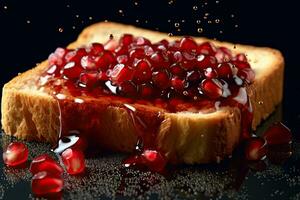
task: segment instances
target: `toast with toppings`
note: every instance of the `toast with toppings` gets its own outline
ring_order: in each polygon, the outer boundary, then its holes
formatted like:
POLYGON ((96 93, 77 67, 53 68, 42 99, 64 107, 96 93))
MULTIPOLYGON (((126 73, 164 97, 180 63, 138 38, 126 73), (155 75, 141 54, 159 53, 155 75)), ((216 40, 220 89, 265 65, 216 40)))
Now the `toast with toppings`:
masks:
MULTIPOLYGON (((213 103, 212 107, 195 107, 181 100, 175 104, 169 104, 177 109, 171 111, 163 106, 164 101, 158 104, 153 101, 131 101, 132 97, 128 97, 109 95, 102 95, 98 97, 91 95, 71 95, 68 90, 59 96, 54 92, 38 85, 42 77, 49 68, 49 60, 43 62, 34 68, 19 75, 4 85, 1 104, 2 118, 2 126, 6 134, 12 135, 18 138, 55 143, 62 132, 61 128, 67 126, 68 132, 72 129, 86 132, 86 137, 93 137, 99 148, 122 152, 133 152, 136 144, 142 133, 136 132, 151 132, 156 136, 149 139, 153 145, 157 148, 173 163, 185 163, 189 164, 217 162, 231 155, 234 149, 241 141, 243 129, 243 114, 244 110, 239 107, 221 103, 213 97, 209 104, 213 103), (141 124, 145 124, 144 130, 135 128, 141 124), (132 117, 133 112, 136 116, 132 117)), ((194 37, 197 44, 208 42, 218 47, 224 47, 230 50, 234 56, 242 53, 246 54, 247 60, 255 74, 254 80, 244 86, 250 101, 248 108, 252 112, 253 118, 250 125, 253 130, 275 110, 276 106, 282 101, 283 88, 284 60, 280 52, 274 49, 229 43, 194 37)), ((116 41, 124 34, 131 34, 136 37, 142 36, 148 39, 153 43, 158 42, 164 39, 169 42, 183 39, 179 36, 168 37, 168 34, 139 28, 133 26, 110 22, 101 22, 85 28, 76 41, 69 45, 67 49, 74 49, 94 43, 101 43, 106 44, 107 50, 111 48, 107 42, 111 35, 116 41)))

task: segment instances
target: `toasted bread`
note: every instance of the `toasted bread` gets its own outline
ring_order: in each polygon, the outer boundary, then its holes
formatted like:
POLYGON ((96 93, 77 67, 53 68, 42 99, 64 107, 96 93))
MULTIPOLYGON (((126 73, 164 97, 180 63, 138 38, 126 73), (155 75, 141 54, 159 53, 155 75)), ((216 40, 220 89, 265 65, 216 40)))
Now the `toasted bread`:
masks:
MULTIPOLYGON (((236 107, 229 107, 225 106, 214 112, 182 112, 172 113, 161 111, 163 119, 157 134, 156 142, 158 146, 172 162, 187 164, 217 162, 232 154, 233 150, 240 141, 241 127, 241 111, 236 107)), ((53 143, 57 140, 60 129, 60 109, 57 100, 47 93, 39 89, 36 84, 40 74, 47 68, 48 64, 45 60, 36 67, 19 75, 4 85, 2 97, 2 126, 5 133, 24 139, 42 141, 53 143)), ((274 49, 227 43, 201 38, 194 38, 198 42, 210 41, 218 46, 224 46, 236 53, 242 52, 246 54, 250 63, 256 74, 254 82, 246 89, 252 104, 254 117, 252 123, 252 128, 255 129, 260 122, 271 114, 282 99, 283 89, 284 59, 280 52, 274 49)), ((121 107, 112 106, 110 97, 92 98, 87 98, 83 104, 76 103, 73 97, 69 97, 62 108, 73 112, 83 119, 82 124, 92 115, 97 117, 97 122, 94 128, 101 129, 98 143, 103 148, 115 151, 129 152, 133 151, 137 138, 128 112, 121 107)), ((154 42, 164 39, 171 40, 178 39, 179 37, 169 37, 167 34, 139 28, 132 26, 109 22, 101 22, 88 27, 81 33, 76 41, 70 44, 67 48, 76 48, 94 42, 106 43, 111 33, 117 39, 124 33, 130 33, 137 36, 144 36, 154 42)), ((134 104, 137 112, 149 121, 154 120, 160 108, 149 105, 134 104)), ((77 125, 79 129, 81 125, 77 125)))

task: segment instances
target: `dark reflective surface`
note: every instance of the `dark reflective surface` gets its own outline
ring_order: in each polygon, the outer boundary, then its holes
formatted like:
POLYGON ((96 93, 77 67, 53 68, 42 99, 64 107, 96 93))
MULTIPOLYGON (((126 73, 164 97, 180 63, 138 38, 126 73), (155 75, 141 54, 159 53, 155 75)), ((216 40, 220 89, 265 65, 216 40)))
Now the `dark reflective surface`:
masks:
MULTIPOLYGON (((81 176, 70 176, 64 173, 65 184, 63 193, 61 194, 64 199, 91 199, 100 198, 109 199, 113 197, 119 199, 145 198, 156 199, 247 199, 300 199, 300 145, 294 139, 293 148, 293 155, 280 165, 274 165, 268 160, 252 163, 246 163, 237 151, 232 159, 227 160, 218 165, 179 166, 170 168, 165 176, 154 173, 122 168, 121 161, 127 156, 123 154, 106 154, 87 159, 87 172, 81 176)), ((21 168, 9 168, 4 166, 1 159, 0 166, 0 199, 21 199, 33 198, 31 193, 30 182, 31 176, 28 170, 28 165, 21 168)), ((34 142, 27 142, 30 152, 30 160, 35 156, 43 153, 47 153, 51 154, 50 146, 34 142)), ((259 135, 272 121, 278 121, 281 117, 281 110, 279 107, 276 112, 265 122, 259 128, 257 132, 259 135)), ((0 139, 1 145, 0 150, 15 139, 11 137, 2 134, 0 139)))

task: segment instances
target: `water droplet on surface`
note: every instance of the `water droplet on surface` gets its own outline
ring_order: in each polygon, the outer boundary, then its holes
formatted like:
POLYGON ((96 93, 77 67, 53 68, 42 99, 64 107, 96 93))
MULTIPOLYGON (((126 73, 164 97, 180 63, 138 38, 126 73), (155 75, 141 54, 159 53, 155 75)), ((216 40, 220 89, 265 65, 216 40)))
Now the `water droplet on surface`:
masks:
POLYGON ((109 37, 110 40, 114 38, 113 34, 110 34, 109 37))
POLYGON ((134 5, 137 6, 138 4, 138 2, 134 2, 134 5))
POLYGON ((215 19, 215 23, 219 23, 220 21, 220 19, 215 19))
POLYGON ((184 19, 180 21, 183 23, 186 21, 184 19))
POLYGON ((198 10, 198 7, 197 6, 193 6, 193 10, 198 10))
POLYGON ((236 16, 233 14, 231 14, 230 17, 233 18, 236 16))
POLYGON ((168 22, 170 23, 171 21, 169 18, 168 22))
POLYGON ((264 102, 263 101, 259 101, 258 103, 259 105, 263 105, 264 102))
POLYGON ((208 20, 207 23, 210 24, 213 22, 210 20, 208 20))
POLYGON ((104 20, 105 23, 109 22, 107 21, 109 20, 104 20))
POLYGON ((148 20, 145 20, 146 25, 148 22, 148 20))
POLYGON ((197 31, 198 33, 202 33, 203 32, 203 28, 198 28, 197 31))
POLYGON ((89 19, 90 20, 94 19, 90 16, 89 19))
POLYGON ((236 49, 236 45, 234 44, 233 48, 236 49))
POLYGON ((168 36, 171 37, 174 35, 172 33, 168 33, 168 36))
POLYGON ((237 24, 233 27, 238 28, 238 25, 237 24))
POLYGON ((26 23, 29 24, 32 22, 29 20, 27 20, 26 23))
POLYGON ((221 34, 223 34, 223 31, 221 30, 218 32, 221 34))
POLYGON ((76 18, 80 18, 79 17, 78 13, 77 15, 75 15, 76 18))
POLYGON ((175 1, 171 0, 169 1, 168 2, 169 6, 170 5, 174 3, 174 2, 175 1))
POLYGON ((119 9, 121 10, 118 10, 118 13, 122 16, 124 16, 124 14, 123 10, 119 9))
POLYGON ((173 24, 176 26, 174 27, 179 27, 181 25, 178 23, 173 24))
POLYGON ((65 6, 68 8, 70 8, 70 5, 68 4, 65 6))
POLYGON ((196 23, 199 24, 201 23, 201 20, 196 20, 196 23))
POLYGON ((221 2, 217 0, 216 3, 217 4, 221 2))
POLYGON ((72 29, 75 29, 77 27, 73 26, 72 25, 72 29))
POLYGON ((179 32, 182 30, 179 28, 176 30, 179 32))
POLYGON ((210 14, 209 13, 205 13, 205 16, 209 16, 210 14))
POLYGON ((9 8, 6 6, 2 7, 6 10, 9 8))
POLYGON ((134 20, 137 22, 135 23, 139 23, 139 20, 138 19, 134 20))
POLYGON ((64 30, 64 29, 60 27, 58 30, 59 32, 63 32, 64 30))

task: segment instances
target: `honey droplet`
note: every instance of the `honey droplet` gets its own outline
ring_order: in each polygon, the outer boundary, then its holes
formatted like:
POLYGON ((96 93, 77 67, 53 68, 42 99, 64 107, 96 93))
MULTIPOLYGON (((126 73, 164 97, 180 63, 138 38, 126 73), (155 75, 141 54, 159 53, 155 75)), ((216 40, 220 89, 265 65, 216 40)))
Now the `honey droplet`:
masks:
POLYGON ((198 10, 198 7, 197 6, 193 6, 193 10, 196 10, 194 11, 198 10))
POLYGON ((219 23, 220 21, 220 19, 215 19, 215 23, 219 23))
POLYGON ((259 101, 258 103, 259 105, 263 105, 264 102, 263 101, 259 101))
POLYGON ((236 44, 234 44, 233 49, 236 49, 236 44))
POLYGON ((59 28, 58 30, 59 32, 63 32, 65 30, 63 28, 59 28))
POLYGON ((202 33, 203 32, 203 28, 198 28, 197 31, 198 33, 202 33))
POLYGON ((178 23, 173 24, 176 26, 174 27, 178 27, 177 28, 181 25, 178 23))
POLYGON ((114 38, 113 34, 110 34, 109 37, 110 41, 111 40, 114 38))

